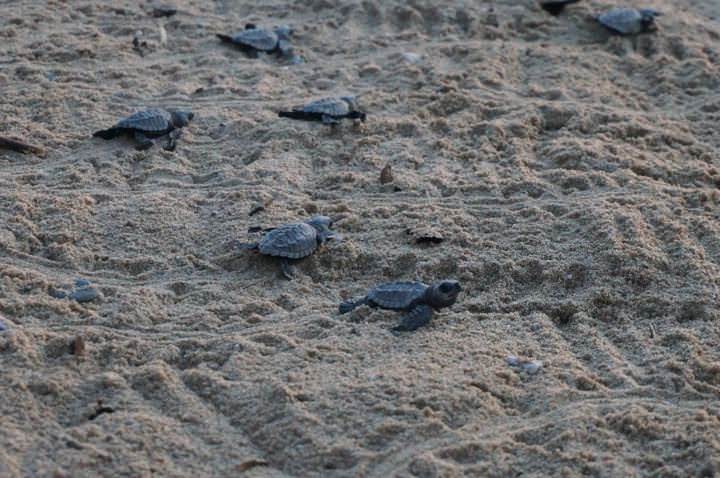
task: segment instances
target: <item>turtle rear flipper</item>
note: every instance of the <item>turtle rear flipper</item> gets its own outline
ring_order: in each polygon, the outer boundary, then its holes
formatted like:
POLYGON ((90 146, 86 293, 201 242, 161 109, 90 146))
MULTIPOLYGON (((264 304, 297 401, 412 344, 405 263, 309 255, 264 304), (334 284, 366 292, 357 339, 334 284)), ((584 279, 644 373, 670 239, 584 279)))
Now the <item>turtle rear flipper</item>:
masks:
POLYGON ((429 323, 433 314, 433 309, 429 306, 425 304, 422 304, 415 307, 404 316, 402 318, 399 324, 391 330, 394 332, 400 332, 413 331, 429 323))
POLYGON ((232 37, 228 35, 220 34, 216 34, 217 37, 222 41, 226 43, 234 43, 233 37, 232 37))
POLYGON ((117 128, 113 127, 108 129, 102 130, 97 131, 93 133, 93 137, 99 137, 107 140, 115 138, 123 134, 123 130, 121 128, 117 128))

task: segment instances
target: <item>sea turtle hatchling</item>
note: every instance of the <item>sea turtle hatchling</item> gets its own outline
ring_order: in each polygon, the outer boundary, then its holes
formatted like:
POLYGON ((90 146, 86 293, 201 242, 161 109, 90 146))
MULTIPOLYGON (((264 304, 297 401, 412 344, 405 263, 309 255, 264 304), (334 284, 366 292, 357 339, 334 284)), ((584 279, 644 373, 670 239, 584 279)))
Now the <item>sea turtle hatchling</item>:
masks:
POLYGON ((132 135, 136 141, 138 149, 143 150, 152 147, 154 143, 151 138, 156 138, 164 136, 168 136, 168 141, 165 147, 166 150, 175 150, 176 141, 180 134, 181 128, 187 126, 194 116, 193 112, 176 110, 170 111, 158 108, 153 108, 137 112, 126 118, 121 120, 113 127, 93 133, 93 137, 98 137, 108 140, 123 135, 132 135))
POLYGON ((358 110, 357 101, 355 97, 351 96, 342 96, 340 97, 330 97, 319 99, 298 107, 293 108, 291 111, 279 111, 278 116, 297 120, 312 121, 319 121, 326 124, 338 124, 342 118, 353 119, 358 119, 364 122, 366 118, 366 114, 358 110))
POLYGON ((430 285, 419 282, 399 282, 385 283, 372 288, 365 297, 355 300, 346 301, 340 304, 339 309, 341 314, 347 313, 363 304, 372 307, 378 307, 383 309, 400 310, 407 312, 401 319, 400 323, 391 330, 395 332, 413 331, 429 323, 434 311, 453 305, 462 289, 457 280, 443 280, 430 285))
POLYGON ((291 280, 295 274, 289 261, 301 259, 310 255, 329 239, 339 240, 340 236, 331 230, 332 224, 332 219, 326 216, 315 216, 304 222, 290 223, 274 228, 266 229, 265 234, 258 242, 243 244, 244 249, 258 250, 261 254, 280 258, 281 270, 285 277, 291 280))
POLYGON ((597 21, 613 33, 621 35, 634 35, 656 31, 658 26, 655 22, 656 17, 660 16, 662 13, 652 9, 614 8, 596 17, 597 21))
POLYGON ((280 56, 288 57, 292 56, 293 50, 289 42, 292 29, 287 25, 276 27, 272 30, 257 27, 253 24, 247 24, 244 30, 233 35, 215 34, 219 39, 226 43, 230 43, 237 46, 249 56, 253 58, 257 58, 259 53, 263 52, 280 56))

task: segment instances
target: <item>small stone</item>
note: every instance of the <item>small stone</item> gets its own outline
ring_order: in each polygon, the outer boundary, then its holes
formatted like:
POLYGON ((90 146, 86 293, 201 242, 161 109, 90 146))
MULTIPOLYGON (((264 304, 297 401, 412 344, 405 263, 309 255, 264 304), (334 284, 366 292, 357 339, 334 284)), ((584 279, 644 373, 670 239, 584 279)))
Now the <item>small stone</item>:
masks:
POLYGON ((76 301, 80 303, 90 302, 98 298, 99 294, 96 288, 90 287, 86 287, 73 291, 69 296, 69 298, 76 301))
POLYGON ((361 77, 365 77, 378 75, 381 71, 380 67, 374 64, 368 64, 361 68, 359 72, 359 76, 361 77))
POLYGON ((329 90, 333 89, 336 85, 336 82, 332 80, 321 78, 323 79, 319 79, 315 82, 315 86, 320 90, 329 90))
POLYGON ((418 64, 422 62, 422 58, 419 54, 411 52, 405 52, 401 54, 403 58, 406 62, 413 64, 418 64))
POLYGON ((522 364, 522 366, 523 370, 529 374, 533 375, 540 371, 543 365, 544 364, 540 361, 535 360, 522 364))
POLYGON ((543 366, 543 361, 521 359, 518 357, 513 355, 509 355, 504 359, 508 365, 512 367, 519 367, 528 374, 533 375, 539 372, 543 366))
POLYGON ((0 317, 0 332, 3 332, 8 330, 8 326, 6 322, 4 321, 2 317, 0 317))

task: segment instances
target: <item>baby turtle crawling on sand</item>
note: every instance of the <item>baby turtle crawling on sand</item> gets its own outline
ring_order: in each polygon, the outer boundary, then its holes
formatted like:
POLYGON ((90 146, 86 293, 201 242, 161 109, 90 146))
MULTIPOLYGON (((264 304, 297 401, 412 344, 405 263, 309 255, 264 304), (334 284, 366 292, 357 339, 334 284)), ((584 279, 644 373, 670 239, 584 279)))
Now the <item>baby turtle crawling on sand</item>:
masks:
POLYGON ((554 0, 550 1, 541 1, 539 6, 552 15, 556 16, 562 13, 567 5, 577 3, 581 0, 554 0))
POLYGON ((226 43, 231 43, 237 46, 249 56, 252 58, 257 58, 260 52, 288 57, 292 55, 292 48, 289 42, 289 38, 292 33, 290 26, 283 26, 277 27, 272 30, 262 28, 258 28, 253 24, 247 24, 245 30, 233 35, 216 34, 216 36, 226 43))
POLYGON ((163 109, 154 108, 137 112, 126 118, 121 120, 111 128, 93 133, 93 137, 98 137, 108 140, 123 135, 132 135, 138 144, 137 149, 144 150, 152 147, 154 143, 151 138, 156 138, 168 135, 168 142, 164 149, 171 151, 175 149, 177 139, 180 135, 180 129, 188 125, 195 115, 188 111, 167 111, 163 109))
POLYGON ((381 284, 370 290, 366 296, 360 299, 346 301, 340 304, 339 309, 340 314, 348 313, 359 306, 364 304, 373 307, 378 307, 383 309, 400 310, 407 312, 398 325, 391 330, 395 332, 412 331, 429 323, 434 310, 452 306, 456 301, 458 295, 462 290, 457 280, 443 280, 430 285, 419 282, 397 282, 381 284))
POLYGON ((614 8, 605 13, 597 16, 597 21, 612 32, 616 34, 625 35, 634 35, 644 33, 653 32, 657 30, 657 26, 654 19, 662 13, 652 9, 614 8))
POLYGON ((364 122, 366 118, 366 113, 358 111, 356 98, 352 96, 344 96, 340 97, 331 97, 319 99, 298 107, 293 108, 291 111, 280 111, 277 116, 299 120, 310 121, 319 121, 326 124, 338 124, 342 118, 353 119, 358 119, 364 122))
POLYGON ((332 219, 326 216, 315 216, 304 222, 286 224, 278 227, 266 230, 266 233, 259 242, 244 244, 245 249, 258 250, 261 254, 281 258, 281 271, 285 277, 292 280, 294 272, 289 260, 297 260, 308 256, 315 252, 320 246, 330 239, 340 240, 340 238, 336 233, 330 230, 332 226, 332 219))

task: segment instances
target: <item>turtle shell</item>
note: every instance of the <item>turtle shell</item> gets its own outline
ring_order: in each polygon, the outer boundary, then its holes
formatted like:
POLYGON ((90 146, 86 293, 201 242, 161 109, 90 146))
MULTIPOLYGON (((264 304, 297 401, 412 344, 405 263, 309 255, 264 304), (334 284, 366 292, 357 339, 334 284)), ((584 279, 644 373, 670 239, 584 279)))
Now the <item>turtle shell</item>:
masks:
POLYGON ((615 8, 597 17, 597 19, 603 26, 623 35, 627 35, 641 33, 643 29, 642 20, 642 15, 638 10, 630 8, 615 8))
POLYGON ((232 37, 235 43, 246 46, 262 51, 272 51, 277 47, 279 38, 274 32, 260 28, 253 28, 241 31, 232 37))
POLYGON ((323 98, 309 103, 303 106, 301 111, 308 113, 319 113, 334 116, 342 116, 350 113, 350 105, 343 99, 335 97, 331 97, 329 98, 323 98))
POLYGON ((161 109, 149 109, 143 111, 137 112, 117 123, 116 127, 126 129, 136 130, 148 133, 162 133, 174 129, 172 122, 172 118, 170 113, 161 109))
POLYGON ((422 297, 428 287, 427 285, 421 282, 394 282, 379 285, 372 289, 367 296, 368 300, 379 307, 387 309, 394 309, 399 310, 409 308, 413 303, 422 297))
POLYGON ((294 223, 281 226, 268 232, 259 243, 259 249, 261 253, 266 255, 296 259, 302 258, 311 255, 317 248, 317 232, 315 228, 305 223, 294 223))

